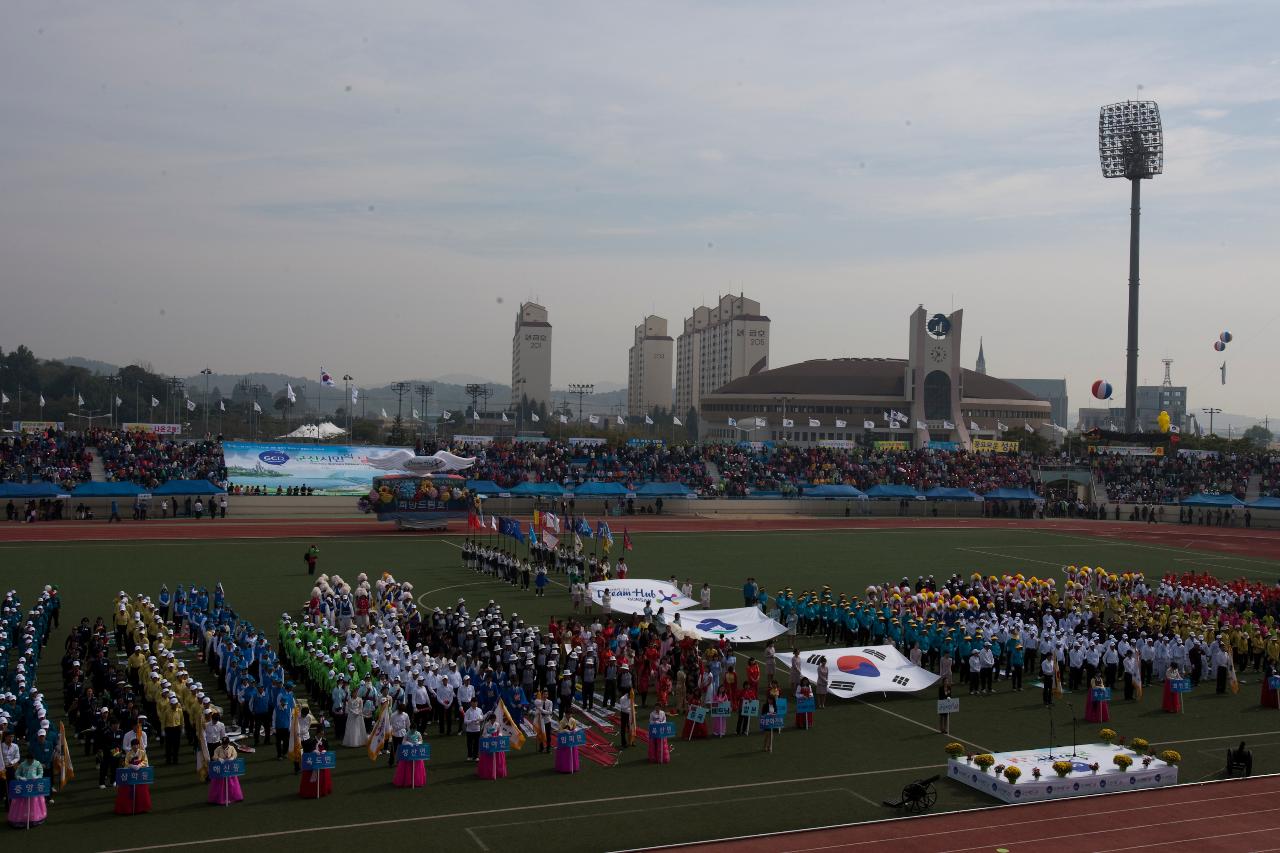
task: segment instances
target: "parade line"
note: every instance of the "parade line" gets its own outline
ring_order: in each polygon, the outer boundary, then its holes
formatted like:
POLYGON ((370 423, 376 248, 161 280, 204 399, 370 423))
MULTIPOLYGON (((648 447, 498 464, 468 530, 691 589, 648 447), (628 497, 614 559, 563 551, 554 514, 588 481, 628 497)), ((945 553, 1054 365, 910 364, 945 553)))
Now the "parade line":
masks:
POLYGON ((384 826, 492 815, 541 809, 610 803, 777 785, 785 785, 879 775, 889 773, 902 773, 937 769, 946 765, 932 764, 927 765, 864 771, 711 787, 701 787, 654 793, 525 805, 494 809, 467 811, 334 825, 305 827, 296 829, 183 841, 159 844, 102 850, 97 853, 130 853, 270 838, 284 837, 307 833, 370 828, 384 826))

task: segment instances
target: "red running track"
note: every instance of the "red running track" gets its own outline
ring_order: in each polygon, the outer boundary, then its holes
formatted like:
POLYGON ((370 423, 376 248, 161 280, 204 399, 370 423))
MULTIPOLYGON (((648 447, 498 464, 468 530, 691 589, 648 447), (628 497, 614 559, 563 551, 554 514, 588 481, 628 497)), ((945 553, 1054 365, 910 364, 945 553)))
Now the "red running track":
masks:
POLYGON ((1021 805, 753 837, 666 848, 701 853, 827 853, 834 850, 855 853, 999 853, 1054 853, 1144 851, 1253 851, 1280 850, 1280 775, 1243 780, 1174 786, 1160 789, 1083 797, 1044 803, 1021 805))
MULTIPOLYGON (((1073 520, 1032 521, 999 519, 767 517, 747 518, 680 516, 638 516, 614 520, 613 526, 637 533, 726 532, 893 529, 1034 529, 1074 536, 1094 536, 1170 548, 1214 552, 1233 556, 1280 560, 1280 530, 1229 528, 1073 520)), ((210 520, 155 520, 140 522, 72 521, 0 525, 0 542, 81 541, 109 541, 246 538, 316 538, 394 535, 440 535, 400 531, 391 524, 365 518, 257 518, 210 520)), ((464 522, 454 522, 448 533, 465 536, 464 522)))

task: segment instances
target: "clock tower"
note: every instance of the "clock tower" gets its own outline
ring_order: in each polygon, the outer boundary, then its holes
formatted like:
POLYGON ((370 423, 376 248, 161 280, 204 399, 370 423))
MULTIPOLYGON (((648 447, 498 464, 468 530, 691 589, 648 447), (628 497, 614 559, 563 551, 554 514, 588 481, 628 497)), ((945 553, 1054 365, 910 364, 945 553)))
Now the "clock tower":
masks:
POLYGON ((961 342, 963 311, 957 310, 948 315, 937 313, 930 315, 921 304, 910 316, 910 346, 904 386, 910 405, 910 427, 915 433, 915 447, 925 447, 930 440, 954 442, 963 447, 970 447, 970 436, 962 415, 960 400, 962 395, 961 342))

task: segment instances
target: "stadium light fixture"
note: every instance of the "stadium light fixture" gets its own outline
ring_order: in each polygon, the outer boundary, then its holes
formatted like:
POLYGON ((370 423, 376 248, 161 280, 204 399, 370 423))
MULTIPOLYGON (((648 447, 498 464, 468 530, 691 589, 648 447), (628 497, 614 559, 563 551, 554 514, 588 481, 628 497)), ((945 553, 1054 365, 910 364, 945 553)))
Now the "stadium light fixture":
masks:
POLYGON ((1153 101, 1126 101, 1101 107, 1099 117, 1099 154, 1103 178, 1125 178, 1131 181, 1130 266, 1126 378, 1125 430, 1129 433, 1137 431, 1137 360, 1138 346, 1140 181, 1163 173, 1164 145, 1158 105, 1153 101))

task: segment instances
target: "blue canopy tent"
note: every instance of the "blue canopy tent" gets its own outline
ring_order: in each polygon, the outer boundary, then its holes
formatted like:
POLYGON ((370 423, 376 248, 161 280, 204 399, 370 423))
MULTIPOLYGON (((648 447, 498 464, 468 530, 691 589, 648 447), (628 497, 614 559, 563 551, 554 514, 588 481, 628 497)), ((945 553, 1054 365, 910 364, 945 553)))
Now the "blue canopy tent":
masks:
POLYGON ((691 498, 696 497, 696 492, 685 484, 678 482, 650 482, 644 484, 636 490, 637 497, 646 498, 669 497, 682 497, 691 498))
POLYGON ((467 480, 464 487, 470 492, 474 494, 485 495, 500 495, 504 490, 491 480, 467 480))
POLYGON ((1240 507, 1246 505, 1233 495, 1199 493, 1188 498, 1182 499, 1179 503, 1184 506, 1199 507, 1240 507))
POLYGON ((123 497, 134 498, 151 494, 136 483, 125 481, 118 482, 89 482, 78 485, 72 492, 72 498, 116 498, 123 497))
POLYGON ((866 497, 870 499, 882 500, 895 499, 915 499, 921 497, 921 493, 913 487, 893 484, 877 484, 866 491, 866 497))
POLYGON ((0 499, 14 498, 19 499, 53 499, 70 497, 68 490, 55 483, 44 481, 36 481, 27 483, 0 483, 0 499))
POLYGON ((1247 508, 1253 509, 1280 510, 1280 497, 1263 496, 1256 499, 1245 504, 1247 508))
POLYGON ((982 499, 980 495, 970 489, 958 488, 952 488, 937 486, 925 492, 924 496, 927 500, 950 501, 978 501, 982 499))
POLYGON ((614 482, 591 481, 573 487, 572 491, 575 498, 624 498, 634 493, 628 491, 624 485, 614 482))
POLYGON ((512 497, 560 497, 566 492, 559 484, 552 482, 537 483, 533 482, 524 482, 509 491, 512 497))
POLYGON ((802 498, 823 499, 858 499, 863 500, 867 499, 868 495, 855 487, 843 484, 825 484, 806 488, 801 495, 802 498))
POLYGON ((197 496, 226 494, 226 490, 207 480, 170 480, 150 492, 154 496, 197 496))
POLYGON ((984 500, 1029 501, 1035 501, 1040 499, 1040 496, 1030 489, 1026 488, 1015 489, 1013 488, 1000 488, 991 491, 982 496, 984 500))

